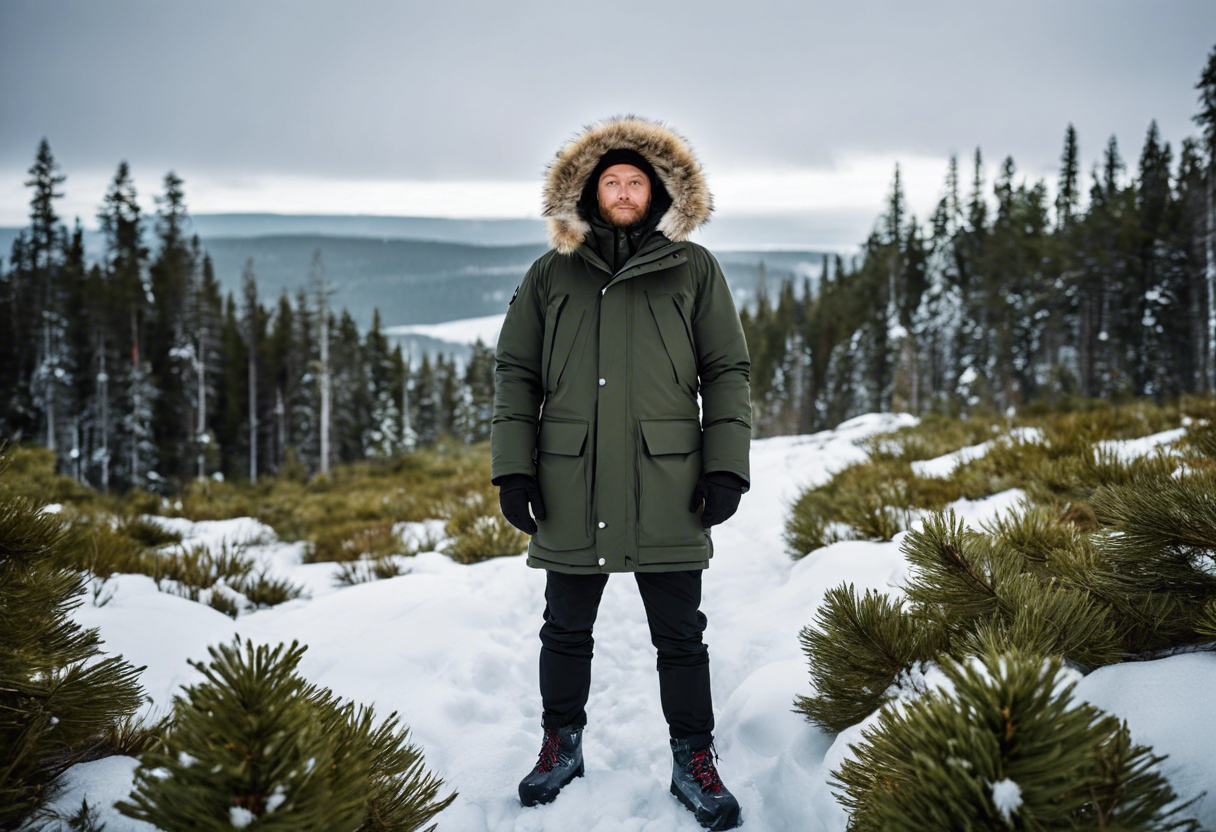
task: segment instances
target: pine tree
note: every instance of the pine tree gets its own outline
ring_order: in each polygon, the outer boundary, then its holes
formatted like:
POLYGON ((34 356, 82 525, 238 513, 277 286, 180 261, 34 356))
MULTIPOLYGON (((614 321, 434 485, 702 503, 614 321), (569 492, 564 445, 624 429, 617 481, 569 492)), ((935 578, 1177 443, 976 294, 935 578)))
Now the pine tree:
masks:
POLYGON ((1175 794, 1158 767, 1162 759, 1146 747, 1133 745, 1126 725, 1088 704, 1073 701, 1075 683, 1067 684, 1059 659, 1045 660, 1033 652, 1003 651, 989 645, 976 661, 946 662, 941 667, 953 689, 934 689, 906 705, 882 709, 876 724, 862 733, 863 742, 853 747, 856 754, 833 773, 841 802, 850 812, 850 832, 919 832, 926 829, 985 830, 1070 828, 1075 829, 1199 830, 1194 821, 1177 818, 1188 806, 1178 806, 1175 794))
POLYGON ((297 331, 296 317, 288 295, 285 290, 281 295, 267 339, 265 354, 267 383, 271 389, 274 402, 273 412, 274 422, 271 437, 273 444, 268 456, 272 471, 277 471, 292 445, 294 410, 288 405, 296 399, 296 387, 301 383, 306 359, 296 354, 293 347, 297 331))
POLYGON ((378 308, 374 312, 373 324, 366 337, 363 351, 367 369, 366 373, 367 389, 365 394, 370 406, 366 435, 362 441, 369 454, 382 457, 389 457, 399 450, 400 397, 393 394, 394 380, 394 367, 389 353, 387 340, 381 330, 381 320, 378 308))
POLYGON ((147 346, 150 379, 157 391, 153 407, 152 434, 158 456, 158 468, 169 487, 179 485, 189 477, 192 461, 188 452, 197 421, 192 381, 197 368, 195 332, 200 324, 190 313, 197 311, 194 301, 194 276, 197 265, 185 231, 188 222, 181 179, 171 171, 164 178, 165 195, 156 197, 159 208, 157 223, 159 251, 149 270, 152 300, 147 331, 147 346))
POLYGON ((449 805, 456 795, 437 800, 442 781, 425 771, 420 751, 408 743, 408 731, 399 728, 395 713, 377 726, 372 709, 341 702, 328 690, 311 685, 296 672, 305 648, 296 643, 270 648, 237 641, 209 649, 210 663, 190 662, 206 678, 174 698, 174 727, 164 747, 143 755, 131 801, 118 804, 119 811, 170 832, 251 827, 268 830, 299 830, 413 832, 449 805))
POLYGON ((338 459, 344 463, 363 459, 367 452, 364 442, 371 420, 371 401, 368 394, 367 368, 363 353, 363 348, 357 326, 347 310, 343 309, 333 334, 332 357, 335 369, 332 375, 334 414, 333 425, 335 448, 338 459))
POLYGON ((134 487, 144 487, 148 471, 154 466, 148 421, 154 389, 147 381, 145 331, 150 308, 149 290, 145 277, 147 251, 142 242, 143 223, 128 165, 125 161, 120 163, 114 179, 107 190, 98 219, 106 244, 103 296, 106 306, 106 318, 99 349, 105 351, 106 405, 109 415, 105 420, 106 426, 103 483, 134 487))
POLYGON ((259 302, 258 293, 252 258, 248 258, 242 273, 242 291, 244 303, 242 329, 246 350, 247 392, 246 396, 248 409, 247 418, 249 457, 249 477, 251 481, 257 482, 259 466, 259 439, 263 420, 261 416, 263 406, 259 376, 266 325, 266 315, 259 302))
POLYGON ((57 565, 63 562, 67 531, 61 520, 30 500, 0 491, 0 631, 5 635, 0 641, 0 828, 15 828, 23 819, 28 820, 54 794, 60 774, 77 763, 105 754, 104 737, 119 721, 132 716, 142 701, 137 669, 117 657, 102 657, 97 630, 84 630, 71 619, 71 611, 80 605, 87 579, 83 573, 57 565))
POLYGON ((1080 204, 1079 155, 1076 130, 1070 122, 1066 132, 1064 148, 1061 158, 1061 167, 1058 183, 1056 205, 1056 227, 1061 230, 1066 229, 1077 212, 1080 204))
MULTIPOLYGON (((32 346, 36 364, 30 383, 34 396, 33 405, 42 424, 41 436, 47 448, 59 454, 59 438, 68 404, 72 380, 67 374, 70 367, 65 351, 67 336, 67 316, 63 267, 64 231, 54 210, 54 200, 63 196, 57 189, 67 178, 57 173, 58 168, 45 137, 40 143, 35 163, 29 170, 31 177, 25 184, 32 189, 28 255, 32 269, 25 313, 33 323, 25 325, 34 329, 26 335, 37 340, 32 346)), ((21 329, 14 333, 20 340, 21 329)))

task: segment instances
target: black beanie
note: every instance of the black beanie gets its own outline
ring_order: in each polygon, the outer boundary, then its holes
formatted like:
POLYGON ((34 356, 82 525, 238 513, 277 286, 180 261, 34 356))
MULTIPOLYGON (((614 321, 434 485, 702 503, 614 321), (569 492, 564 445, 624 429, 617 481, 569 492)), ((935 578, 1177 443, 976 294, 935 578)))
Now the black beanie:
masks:
POLYGON ((603 154, 586 181, 579 203, 580 211, 585 218, 598 214, 598 181, 604 170, 616 164, 627 164, 636 167, 648 177, 651 188, 652 214, 656 213, 654 209, 661 208, 659 215, 669 207, 671 200, 664 186, 653 167, 639 152, 628 148, 615 148, 603 154))

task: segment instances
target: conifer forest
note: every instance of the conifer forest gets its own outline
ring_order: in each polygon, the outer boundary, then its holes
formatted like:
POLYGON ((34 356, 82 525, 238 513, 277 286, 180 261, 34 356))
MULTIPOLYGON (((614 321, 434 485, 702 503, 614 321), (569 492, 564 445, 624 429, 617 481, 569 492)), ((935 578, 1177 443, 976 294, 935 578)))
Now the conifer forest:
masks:
MULTIPOLYGON (((1210 60, 1198 84, 1197 136, 1171 148, 1152 123, 1132 159, 1112 134, 1091 171, 1081 170, 1081 137, 1066 127, 1056 182, 1027 181, 1009 156, 987 182, 983 152, 949 162, 939 203, 927 219, 909 214, 897 166, 885 210, 857 256, 824 258, 820 279, 767 287, 762 267, 754 301, 741 310, 751 356, 755 436, 803 433, 830 427, 862 412, 998 409, 1034 404, 1055 408, 1080 399, 1166 398, 1216 390, 1216 197, 1216 67, 1210 60)), ((54 208, 67 179, 44 138, 29 170, 30 216, 0 273, 0 316, 7 334, 0 344, 0 436, 52 448, 63 471, 99 489, 171 491, 191 478, 215 474, 253 479, 292 464, 316 472, 332 464, 423 447, 445 432, 469 443, 488 438, 493 389, 493 351, 479 344, 465 367, 441 356, 412 367, 380 332, 379 315, 368 332, 360 332, 350 314, 329 307, 324 264, 318 252, 294 296, 260 297, 254 262, 245 263, 239 296, 223 296, 209 257, 189 228, 184 181, 166 173, 155 217, 141 215, 128 165, 121 162, 96 216, 105 238, 105 258, 86 263, 80 220, 69 231, 54 208), (144 226, 155 227, 155 249, 144 248, 144 226)))

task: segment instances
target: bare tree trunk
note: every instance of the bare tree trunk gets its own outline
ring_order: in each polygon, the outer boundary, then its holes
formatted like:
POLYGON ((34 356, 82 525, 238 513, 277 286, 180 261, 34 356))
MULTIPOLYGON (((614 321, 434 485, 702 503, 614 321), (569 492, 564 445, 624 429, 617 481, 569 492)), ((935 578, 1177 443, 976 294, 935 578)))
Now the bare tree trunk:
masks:
POLYGON ((322 474, 328 474, 330 451, 329 445, 331 412, 330 389, 329 343, 328 311, 327 304, 323 303, 320 339, 321 368, 320 379, 321 388, 320 423, 320 470, 322 474))
POLYGON ((412 349, 405 360, 405 371, 402 383, 401 411, 402 415, 401 432, 401 444, 408 451, 414 450, 410 437, 411 430, 409 384, 412 366, 412 349))
POLYGON ((257 398, 256 355, 252 337, 250 343, 250 353, 248 367, 249 391, 250 456, 250 477, 253 482, 257 482, 258 470, 257 466, 258 450, 257 435, 258 429, 257 398))
POLYGON ((198 385, 198 416, 196 428, 196 438, 198 477, 201 481, 205 476, 205 461, 204 444, 206 436, 206 386, 205 377, 206 371, 205 348, 203 340, 200 334, 196 358, 198 385))
POLYGON ((1205 247, 1207 299, 1206 343, 1203 352, 1203 389, 1208 392, 1216 388, 1216 357, 1213 353, 1213 347, 1216 343, 1216 198, 1213 193, 1216 189, 1216 153, 1213 153, 1208 164, 1207 210, 1207 230, 1205 247))
POLYGON ((101 476, 101 487, 103 492, 108 491, 109 481, 109 468, 110 462, 108 441, 109 437, 108 390, 108 376, 106 368, 106 352, 103 344, 100 350, 100 365, 98 377, 99 393, 101 404, 102 469, 101 476))
POLYGON ((276 471, 278 466, 282 461, 286 444, 286 432, 285 405, 281 386, 276 386, 276 445, 274 457, 276 464, 276 471))

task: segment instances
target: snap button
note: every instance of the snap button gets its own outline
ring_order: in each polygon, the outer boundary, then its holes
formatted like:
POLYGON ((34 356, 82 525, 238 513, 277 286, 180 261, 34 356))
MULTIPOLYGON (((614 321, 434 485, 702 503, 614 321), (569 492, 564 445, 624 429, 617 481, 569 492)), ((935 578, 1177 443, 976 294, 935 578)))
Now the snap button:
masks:
POLYGON ((606 559, 601 557, 598 562, 601 566, 605 565, 606 563, 606 559))
POLYGON ((598 382, 599 386, 605 386, 606 384, 606 379, 602 378, 600 378, 598 382))
POLYGON ((598 527, 602 529, 606 527, 606 523, 603 521, 599 521, 598 523, 598 527))

